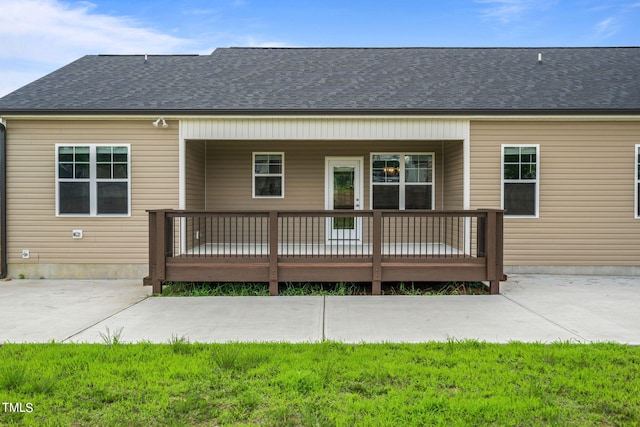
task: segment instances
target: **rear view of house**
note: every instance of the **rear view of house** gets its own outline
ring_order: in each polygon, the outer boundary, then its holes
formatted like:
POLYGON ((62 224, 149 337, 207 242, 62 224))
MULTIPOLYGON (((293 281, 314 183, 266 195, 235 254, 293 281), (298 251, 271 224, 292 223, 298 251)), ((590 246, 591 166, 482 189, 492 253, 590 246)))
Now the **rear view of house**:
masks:
POLYGON ((12 276, 105 278, 157 276, 155 280, 213 280, 231 276, 248 280, 293 281, 310 273, 326 280, 465 280, 478 276, 497 282, 504 272, 640 274, 640 48, 463 48, 315 49, 227 48, 205 55, 86 56, 0 99, 5 197, 2 201, 6 231, 2 236, 3 274, 12 276), (318 259, 341 258, 328 269, 318 259))

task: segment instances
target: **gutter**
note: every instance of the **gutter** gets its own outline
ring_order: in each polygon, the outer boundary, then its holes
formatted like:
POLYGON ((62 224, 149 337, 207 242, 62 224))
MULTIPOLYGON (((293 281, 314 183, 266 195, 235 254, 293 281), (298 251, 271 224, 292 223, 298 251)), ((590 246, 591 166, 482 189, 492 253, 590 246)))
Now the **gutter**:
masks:
POLYGON ((6 240, 7 230, 7 195, 6 172, 6 126, 0 121, 0 279, 6 278, 8 274, 7 255, 7 244, 6 240))
POLYGON ((0 113, 6 116, 30 116, 30 117, 79 115, 86 116, 126 116, 131 115, 142 116, 174 116, 178 117, 187 116, 272 116, 276 115, 289 116, 307 116, 324 115, 347 116, 351 115, 364 116, 395 116, 477 116, 481 117, 516 116, 550 116, 595 115, 606 116, 629 115, 633 116, 640 115, 640 108, 623 109, 619 108, 606 109, 602 108, 528 109, 507 108, 493 109, 433 109, 407 108, 389 109, 385 108, 377 109, 347 109, 343 108, 331 109, 290 109, 286 108, 242 109, 172 109, 66 109, 3 109, 0 113))

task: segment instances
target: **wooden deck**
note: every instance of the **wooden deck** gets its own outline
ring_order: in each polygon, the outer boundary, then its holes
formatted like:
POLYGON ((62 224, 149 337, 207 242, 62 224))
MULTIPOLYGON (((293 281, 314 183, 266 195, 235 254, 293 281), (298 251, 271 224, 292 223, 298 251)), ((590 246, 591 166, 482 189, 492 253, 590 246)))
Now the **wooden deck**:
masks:
POLYGON ((152 285, 154 293, 160 293, 164 282, 173 281, 216 282, 223 281, 252 282, 269 282, 271 295, 277 295, 279 282, 372 282, 372 294, 380 294, 381 282, 416 281, 489 281, 491 293, 499 293, 499 283, 503 276, 503 212, 498 210, 454 211, 280 211, 258 212, 149 210, 149 258, 150 272, 144 283, 152 285))

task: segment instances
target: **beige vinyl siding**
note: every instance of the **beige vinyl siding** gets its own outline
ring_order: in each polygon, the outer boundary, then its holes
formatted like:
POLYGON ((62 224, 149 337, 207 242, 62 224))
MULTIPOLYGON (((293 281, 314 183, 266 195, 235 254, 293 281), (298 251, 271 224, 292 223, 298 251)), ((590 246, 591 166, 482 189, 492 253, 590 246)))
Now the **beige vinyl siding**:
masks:
POLYGON ((471 208, 500 207, 501 189, 501 144, 541 144, 538 159, 540 165, 539 188, 539 218, 505 218, 505 265, 578 266, 637 266, 640 258, 640 222, 634 218, 634 148, 640 139, 640 122, 471 122, 471 208))
MULTIPOLYGON (((443 207, 443 177, 442 148, 448 144, 462 144, 458 142, 426 141, 396 141, 390 142, 352 141, 207 141, 206 209, 241 210, 267 210, 274 209, 291 210, 302 209, 325 210, 325 157, 354 156, 363 158, 363 209, 370 208, 370 153, 406 153, 435 152, 436 173, 434 190, 437 210, 443 207), (285 166, 284 170, 285 192, 284 198, 252 198, 252 152, 285 152, 285 166)), ((460 182, 452 186, 462 188, 462 170, 457 178, 460 182)), ((188 141, 187 146, 193 142, 188 141)))
POLYGON ((462 142, 451 142, 443 145, 443 157, 442 161, 443 167, 443 180, 442 185, 443 189, 442 194, 443 201, 442 208, 448 210, 456 210, 463 209, 464 205, 464 181, 463 177, 464 171, 464 163, 463 146, 462 142))
POLYGON ((190 141, 186 146, 186 157, 185 162, 186 168, 186 209, 191 210, 200 210, 205 209, 206 205, 205 189, 206 185, 206 145, 205 141, 190 141))
MULTIPOLYGON (((193 141, 186 145, 185 156, 185 168, 186 178, 185 182, 186 186, 185 190, 186 210, 204 210, 206 206, 206 141, 193 141)), ((195 233, 204 233, 199 223, 193 220, 186 223, 186 239, 185 244, 187 248, 191 249, 198 246, 205 240, 195 233)), ((173 246, 178 248, 180 243, 176 241, 173 246)))
POLYGON ((136 121, 80 121, 12 120, 7 123, 8 135, 7 175, 8 195, 8 261, 16 275, 20 272, 19 264, 144 264, 148 262, 148 222, 147 209, 178 208, 178 122, 171 122, 168 129, 155 129, 148 120, 136 121), (56 144, 82 145, 87 144, 130 144, 131 178, 131 217, 56 217, 55 192, 56 144), (84 239, 72 239, 71 232, 76 229, 84 230, 84 239), (22 260, 22 249, 30 249, 30 258, 22 260))

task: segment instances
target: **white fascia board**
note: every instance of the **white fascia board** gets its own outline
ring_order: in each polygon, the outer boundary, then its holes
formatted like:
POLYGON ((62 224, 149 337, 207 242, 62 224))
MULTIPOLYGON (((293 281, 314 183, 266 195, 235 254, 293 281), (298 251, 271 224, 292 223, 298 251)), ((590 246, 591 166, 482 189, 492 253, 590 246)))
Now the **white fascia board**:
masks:
POLYGON ((430 115, 426 114, 416 115, 411 114, 405 115, 365 115, 361 114, 337 115, 261 115, 240 114, 236 115, 226 114, 221 115, 211 114, 165 114, 159 112, 153 115, 147 114, 140 115, 130 114, 109 114, 105 115, 89 114, 60 115, 56 114, 45 115, 41 114, 23 114, 13 115, 9 113, 2 116, 0 120, 49 120, 154 120, 161 116, 166 120, 212 119, 210 120, 233 119, 335 119, 339 120, 352 119, 398 119, 405 120, 409 119, 426 120, 456 120, 479 121, 636 121, 640 120, 640 115, 548 115, 430 115))

